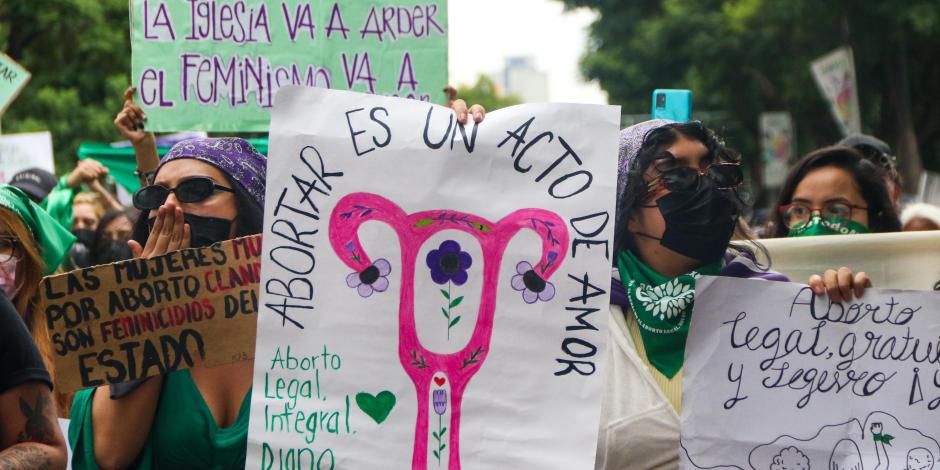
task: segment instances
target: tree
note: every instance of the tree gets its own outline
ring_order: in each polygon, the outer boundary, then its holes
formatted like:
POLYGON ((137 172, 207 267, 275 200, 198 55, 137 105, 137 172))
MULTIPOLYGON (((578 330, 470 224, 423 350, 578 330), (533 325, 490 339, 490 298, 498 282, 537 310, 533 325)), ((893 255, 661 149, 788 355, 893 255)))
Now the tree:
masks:
POLYGON ((129 85, 130 55, 127 0, 0 0, 0 48, 31 72, 32 78, 2 118, 3 133, 48 130, 52 133, 58 172, 63 173, 73 168, 79 143, 88 140, 109 141, 119 137, 111 123, 122 104, 122 91, 129 85))
POLYGON ((934 104, 940 101, 940 7, 932 0, 825 2, 809 0, 705 0, 690 2, 675 0, 561 0, 569 7, 589 7, 601 13, 591 28, 591 47, 582 60, 583 74, 599 81, 613 102, 620 102, 625 109, 648 110, 651 91, 656 88, 691 88, 694 93, 696 110, 722 110, 734 119, 727 139, 748 158, 758 155, 758 116, 761 111, 790 111, 796 122, 799 147, 803 152, 838 141, 841 135, 809 72, 809 62, 834 49, 849 44, 854 51, 864 132, 885 138, 899 157, 908 192, 913 190, 921 161, 934 171, 940 170, 940 108, 934 104))
POLYGON ((468 105, 476 104, 480 104, 488 111, 492 111, 501 108, 518 104, 522 101, 514 95, 503 96, 496 83, 490 78, 484 75, 480 75, 475 84, 471 86, 465 85, 458 86, 458 92, 457 97, 465 100, 468 105))

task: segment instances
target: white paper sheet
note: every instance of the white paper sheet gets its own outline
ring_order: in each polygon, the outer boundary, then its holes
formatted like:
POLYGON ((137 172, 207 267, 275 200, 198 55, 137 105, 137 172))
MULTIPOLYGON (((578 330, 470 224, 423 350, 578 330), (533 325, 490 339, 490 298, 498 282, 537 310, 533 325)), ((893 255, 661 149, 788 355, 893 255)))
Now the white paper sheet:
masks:
POLYGON ((683 468, 762 469, 931 470, 940 458, 940 295, 932 292, 869 289, 863 297, 850 303, 831 305, 826 298, 814 297, 809 287, 800 284, 726 278, 704 277, 698 280, 696 301, 686 353, 682 422, 683 468))
POLYGON ((767 248, 772 260, 771 269, 786 274, 793 282, 807 282, 811 275, 820 274, 829 269, 847 266, 857 272, 867 272, 875 287, 924 290, 940 290, 940 231, 909 232, 785 238, 759 240, 767 248))
POLYGON ((580 105, 525 105, 489 113, 481 125, 456 128, 450 109, 421 102, 327 90, 288 88, 281 90, 273 113, 268 170, 261 297, 247 468, 323 468, 362 469, 443 468, 501 469, 514 468, 571 469, 592 468, 595 454, 606 331, 619 111, 616 107, 580 105))

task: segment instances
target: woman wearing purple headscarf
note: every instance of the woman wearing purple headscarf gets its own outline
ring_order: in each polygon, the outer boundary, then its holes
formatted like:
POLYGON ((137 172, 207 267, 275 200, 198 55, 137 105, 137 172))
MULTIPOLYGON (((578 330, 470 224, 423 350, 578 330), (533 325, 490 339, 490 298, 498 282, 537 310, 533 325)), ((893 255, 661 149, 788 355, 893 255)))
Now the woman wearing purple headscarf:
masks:
MULTIPOLYGON (((253 362, 249 360, 212 368, 196 367, 128 384, 80 391, 73 404, 69 439, 74 451, 73 468, 243 468, 245 459, 253 362)), ((180 142, 161 160, 151 185, 143 187, 134 194, 134 205, 142 211, 135 228, 134 239, 130 244, 135 257, 154 257, 182 248, 206 246, 216 242, 261 232, 265 189, 266 158, 241 138, 204 138, 180 142)))
MULTIPOLYGON (((613 271, 608 358, 596 463, 596 469, 677 468, 679 456, 679 412, 681 407, 683 364, 688 328, 695 297, 695 279, 701 274, 772 280, 788 280, 758 265, 748 244, 730 244, 744 204, 737 191, 744 179, 738 158, 715 134, 698 122, 680 123, 656 119, 621 130, 615 235, 615 266, 613 271)), ((810 279, 816 294, 828 293, 835 302, 861 294, 869 279, 862 273, 856 276, 845 267, 810 279)))

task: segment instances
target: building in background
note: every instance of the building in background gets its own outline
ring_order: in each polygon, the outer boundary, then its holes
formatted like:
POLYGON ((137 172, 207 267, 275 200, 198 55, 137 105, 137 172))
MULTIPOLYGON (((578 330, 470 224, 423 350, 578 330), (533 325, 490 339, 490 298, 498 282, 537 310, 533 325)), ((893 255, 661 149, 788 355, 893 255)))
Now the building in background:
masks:
POLYGON ((525 56, 506 57, 505 65, 499 81, 505 95, 515 95, 525 103, 540 102, 549 102, 548 85, 548 78, 547 74, 536 69, 533 58, 525 56))

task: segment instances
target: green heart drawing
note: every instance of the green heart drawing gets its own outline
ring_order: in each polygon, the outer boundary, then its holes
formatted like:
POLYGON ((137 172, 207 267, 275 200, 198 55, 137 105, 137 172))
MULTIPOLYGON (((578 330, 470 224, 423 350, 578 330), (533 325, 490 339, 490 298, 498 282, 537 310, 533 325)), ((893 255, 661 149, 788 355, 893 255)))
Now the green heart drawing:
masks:
POLYGON ((376 396, 365 392, 361 392, 356 395, 355 399, 358 406, 362 411, 373 419, 377 424, 381 424, 388 416, 396 403, 396 398, 392 392, 388 391, 382 391, 376 396))

